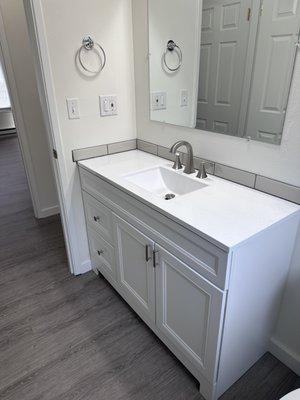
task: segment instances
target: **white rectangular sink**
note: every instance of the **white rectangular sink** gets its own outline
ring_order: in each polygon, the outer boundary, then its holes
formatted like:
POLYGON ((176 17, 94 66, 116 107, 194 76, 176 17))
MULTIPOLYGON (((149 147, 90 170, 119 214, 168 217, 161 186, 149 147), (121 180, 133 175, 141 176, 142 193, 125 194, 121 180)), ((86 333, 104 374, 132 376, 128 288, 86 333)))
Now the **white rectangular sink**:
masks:
POLYGON ((167 200, 191 193, 207 186, 203 183, 196 180, 195 176, 191 177, 191 176, 162 167, 156 167, 151 169, 140 171, 123 176, 126 180, 134 184, 147 191, 167 200))

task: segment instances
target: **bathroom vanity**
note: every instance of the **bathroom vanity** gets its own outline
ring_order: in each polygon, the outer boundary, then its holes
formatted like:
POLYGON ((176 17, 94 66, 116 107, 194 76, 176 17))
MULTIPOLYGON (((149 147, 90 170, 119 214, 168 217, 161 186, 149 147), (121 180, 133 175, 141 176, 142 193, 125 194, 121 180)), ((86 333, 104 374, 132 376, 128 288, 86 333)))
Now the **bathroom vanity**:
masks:
POLYGON ((139 151, 133 151, 91 159, 79 163, 80 175, 92 264, 94 271, 104 276, 144 321, 200 382, 200 392, 208 400, 216 399, 249 369, 268 349, 289 267, 299 222, 299 207, 294 204, 209 175, 207 179, 197 179, 196 174, 186 175, 181 171, 174 171, 170 161, 139 151))

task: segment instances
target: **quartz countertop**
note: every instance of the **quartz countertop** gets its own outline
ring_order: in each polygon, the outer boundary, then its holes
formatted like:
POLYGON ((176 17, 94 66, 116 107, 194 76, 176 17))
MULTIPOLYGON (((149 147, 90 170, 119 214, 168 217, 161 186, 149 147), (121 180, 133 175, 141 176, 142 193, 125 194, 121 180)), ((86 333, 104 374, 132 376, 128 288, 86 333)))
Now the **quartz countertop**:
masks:
MULTIPOLYGON (((172 169, 172 162, 138 150, 126 152, 87 160, 79 162, 79 166, 96 175, 156 210, 225 250, 228 251, 273 225, 296 214, 300 215, 300 207, 295 204, 228 181, 211 175, 200 183, 206 184, 204 188, 168 201, 128 181, 125 175, 160 166, 172 169)), ((198 180, 194 174, 188 178, 198 180)), ((182 174, 182 170, 174 173, 182 174)))

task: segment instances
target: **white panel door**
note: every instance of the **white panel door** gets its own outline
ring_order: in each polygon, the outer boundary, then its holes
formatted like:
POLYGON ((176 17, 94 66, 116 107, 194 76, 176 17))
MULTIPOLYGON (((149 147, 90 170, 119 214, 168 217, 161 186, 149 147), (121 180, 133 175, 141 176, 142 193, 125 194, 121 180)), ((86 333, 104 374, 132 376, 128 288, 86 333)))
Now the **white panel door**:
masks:
POLYGON ((249 35, 248 11, 251 6, 251 0, 203 0, 201 49, 200 60, 200 68, 197 121, 197 128, 227 134, 238 135, 239 114, 243 90, 245 67, 249 35))
POLYGON ((137 313, 148 321, 155 321, 155 270, 153 264, 153 256, 154 242, 138 230, 114 214, 113 219, 114 228, 116 239, 117 277, 120 288, 120 292, 137 313))
POLYGON ((224 293, 211 284, 181 261, 161 247, 156 245, 156 255, 158 262, 156 269, 156 287, 157 315, 156 322, 158 328, 171 343, 177 348, 179 353, 184 355, 207 379, 211 381, 215 378, 218 350, 218 339, 220 331, 222 328, 222 317, 223 301, 226 299, 224 293))
POLYGON ((249 105, 247 129, 246 136, 276 143, 280 142, 282 133, 286 109, 294 63, 298 39, 300 23, 300 4, 299 0, 264 0, 261 15, 258 34, 256 55, 250 101, 249 105))

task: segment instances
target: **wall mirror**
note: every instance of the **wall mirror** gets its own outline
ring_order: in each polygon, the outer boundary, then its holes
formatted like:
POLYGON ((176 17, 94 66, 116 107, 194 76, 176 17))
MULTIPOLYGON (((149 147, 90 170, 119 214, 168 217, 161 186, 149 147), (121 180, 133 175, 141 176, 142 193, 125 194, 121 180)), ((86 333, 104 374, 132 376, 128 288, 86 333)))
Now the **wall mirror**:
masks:
POLYGON ((296 55, 299 48, 300 10, 300 0, 148 0, 149 28, 150 98, 150 116, 151 120, 213 132, 277 144, 281 143, 282 134, 296 55))

